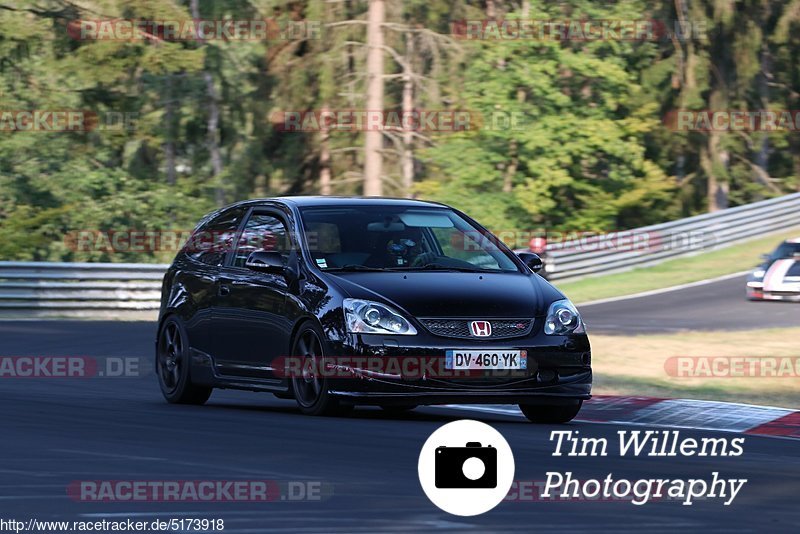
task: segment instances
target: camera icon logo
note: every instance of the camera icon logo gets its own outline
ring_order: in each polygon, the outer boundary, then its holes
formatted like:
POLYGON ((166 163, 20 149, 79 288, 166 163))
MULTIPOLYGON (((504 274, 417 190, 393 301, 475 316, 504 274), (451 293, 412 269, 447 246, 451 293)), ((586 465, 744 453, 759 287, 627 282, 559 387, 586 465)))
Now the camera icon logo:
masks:
POLYGON ((475 420, 459 420, 444 425, 432 433, 423 446, 418 460, 418 472, 422 489, 435 506, 451 514, 461 516, 472 516, 487 512, 504 500, 513 482, 515 465, 512 451, 504 437, 490 425, 475 420))
POLYGON ((495 488, 497 484, 497 450, 490 446, 482 447, 480 442, 468 442, 465 447, 451 447, 441 446, 436 448, 435 465, 435 487, 440 488, 495 488))

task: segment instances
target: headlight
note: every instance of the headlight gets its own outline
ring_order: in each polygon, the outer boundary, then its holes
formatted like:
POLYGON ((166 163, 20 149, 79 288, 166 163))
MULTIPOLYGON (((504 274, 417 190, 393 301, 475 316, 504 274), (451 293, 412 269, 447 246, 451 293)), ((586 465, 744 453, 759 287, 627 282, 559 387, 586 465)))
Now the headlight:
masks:
POLYGON ((755 270, 752 274, 754 278, 762 278, 765 276, 766 272, 765 270, 761 269, 757 270, 755 270))
POLYGON ((567 299, 563 299, 552 303, 549 307, 544 328, 545 335, 563 335, 571 333, 585 333, 585 328, 581 318, 575 306, 567 299))
POLYGON ((371 333, 405 335, 416 335, 417 331, 410 322, 389 306, 371 301, 350 298, 344 300, 343 306, 347 331, 351 333, 371 333))

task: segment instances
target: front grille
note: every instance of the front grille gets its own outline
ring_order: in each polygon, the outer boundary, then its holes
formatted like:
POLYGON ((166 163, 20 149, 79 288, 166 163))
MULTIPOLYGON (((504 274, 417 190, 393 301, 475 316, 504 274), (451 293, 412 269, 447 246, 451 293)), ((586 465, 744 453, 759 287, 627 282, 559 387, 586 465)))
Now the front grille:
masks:
POLYGON ((491 325, 491 335, 487 337, 479 337, 473 336, 470 330, 470 322, 474 319, 420 319, 421 323, 433 334, 438 336, 454 338, 461 338, 479 340, 501 339, 525 336, 531 331, 533 320, 529 319, 504 319, 488 320, 491 325))

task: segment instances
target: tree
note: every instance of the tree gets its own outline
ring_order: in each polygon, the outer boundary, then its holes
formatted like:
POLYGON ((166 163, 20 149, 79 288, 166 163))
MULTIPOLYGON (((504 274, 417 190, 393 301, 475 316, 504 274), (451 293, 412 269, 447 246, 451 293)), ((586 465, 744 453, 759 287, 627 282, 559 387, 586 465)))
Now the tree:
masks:
MULTIPOLYGON (((385 19, 385 9, 384 0, 369 0, 369 6, 367 22, 367 51, 366 72, 367 80, 366 109, 368 113, 382 113, 384 109, 384 52, 383 26, 385 19)), ((383 136, 380 130, 368 128, 365 134, 364 191, 364 196, 381 196, 383 191, 382 179, 383 167, 383 136)))
MULTIPOLYGON (((549 228, 603 230, 660 221, 673 207, 673 186, 667 174, 646 156, 644 144, 646 134, 660 128, 656 105, 644 101, 633 67, 655 52, 654 48, 627 42, 602 41, 508 40, 479 41, 464 72, 461 107, 479 112, 485 119, 481 128, 437 138, 434 146, 425 152, 428 164, 440 177, 431 177, 417 187, 421 195, 449 202, 466 209, 497 230, 549 228)), ((592 3, 579 3, 581 8, 569 14, 569 18, 634 20, 640 6, 629 4, 601 14, 592 3)), ((556 7, 531 2, 531 19, 558 19, 565 15, 556 7)))

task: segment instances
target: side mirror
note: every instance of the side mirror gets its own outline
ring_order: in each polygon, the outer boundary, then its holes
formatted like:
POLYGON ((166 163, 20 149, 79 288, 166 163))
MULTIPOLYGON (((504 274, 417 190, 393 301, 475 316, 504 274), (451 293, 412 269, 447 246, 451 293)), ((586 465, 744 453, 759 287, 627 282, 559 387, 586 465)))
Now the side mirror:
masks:
POLYGON ((771 259, 771 255, 769 254, 763 254, 759 256, 763 260, 769 260, 771 259))
POLYGON ((534 273, 538 273, 543 267, 543 263, 541 259, 537 254, 528 252, 519 252, 518 256, 534 273))
POLYGON ((282 256, 279 252, 273 251, 267 251, 261 250, 252 252, 248 257, 246 261, 245 266, 251 270, 268 273, 281 274, 285 271, 285 267, 282 256))

